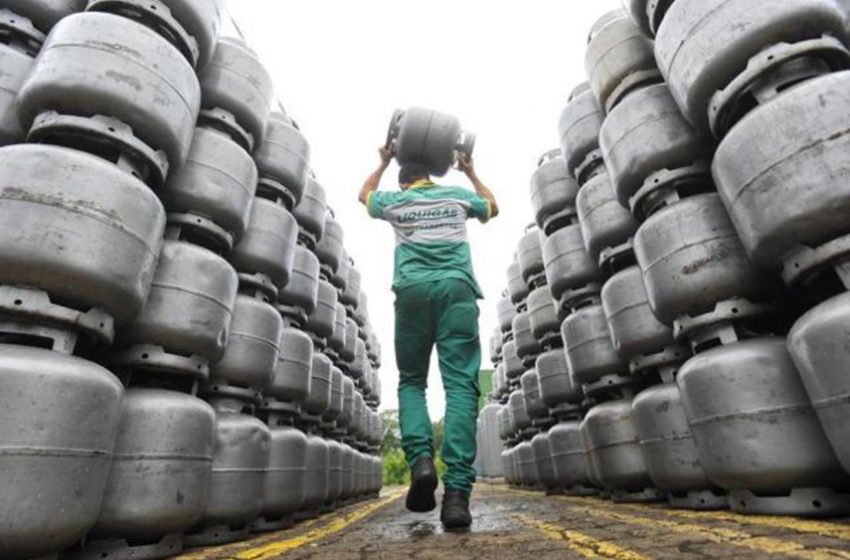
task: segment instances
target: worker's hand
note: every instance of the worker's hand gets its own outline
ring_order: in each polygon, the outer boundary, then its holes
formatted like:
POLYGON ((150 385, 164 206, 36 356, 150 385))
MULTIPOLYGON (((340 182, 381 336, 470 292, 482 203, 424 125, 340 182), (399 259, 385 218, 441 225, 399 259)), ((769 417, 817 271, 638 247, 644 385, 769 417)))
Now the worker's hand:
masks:
POLYGON ((471 178, 475 176, 476 172, 475 173, 474 163, 473 159, 469 156, 465 155, 461 155, 458 160, 458 169, 469 177, 471 178))
POLYGON ((379 155, 381 160, 382 166, 387 167, 390 163, 392 159, 394 154, 394 150, 392 146, 383 146, 379 148, 379 155))

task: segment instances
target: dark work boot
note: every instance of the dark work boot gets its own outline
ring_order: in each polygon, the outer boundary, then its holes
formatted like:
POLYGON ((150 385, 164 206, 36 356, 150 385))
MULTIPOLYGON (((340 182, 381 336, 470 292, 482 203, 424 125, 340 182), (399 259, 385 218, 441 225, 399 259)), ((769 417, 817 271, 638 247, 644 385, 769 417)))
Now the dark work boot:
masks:
POLYGON ((441 521, 447 530, 460 530, 467 529, 471 526, 472 520, 471 514, 469 508, 469 493, 463 491, 447 489, 443 499, 441 515, 441 521))
POLYGON ((433 460, 431 457, 423 455, 418 458, 411 470, 411 481, 406 501, 406 506, 408 510, 417 513, 424 513, 432 511, 436 508, 436 501, 434 495, 438 485, 438 478, 436 468, 433 460))

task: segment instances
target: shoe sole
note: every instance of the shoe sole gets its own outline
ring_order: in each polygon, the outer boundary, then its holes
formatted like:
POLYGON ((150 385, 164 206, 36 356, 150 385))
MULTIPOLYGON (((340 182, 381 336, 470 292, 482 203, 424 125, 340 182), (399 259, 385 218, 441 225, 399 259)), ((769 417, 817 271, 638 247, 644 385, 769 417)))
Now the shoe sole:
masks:
POLYGON ((420 478, 412 483, 407 495, 406 506, 409 511, 416 513, 425 513, 435 510, 437 505, 435 497, 435 493, 438 485, 438 479, 436 475, 431 475, 420 478))

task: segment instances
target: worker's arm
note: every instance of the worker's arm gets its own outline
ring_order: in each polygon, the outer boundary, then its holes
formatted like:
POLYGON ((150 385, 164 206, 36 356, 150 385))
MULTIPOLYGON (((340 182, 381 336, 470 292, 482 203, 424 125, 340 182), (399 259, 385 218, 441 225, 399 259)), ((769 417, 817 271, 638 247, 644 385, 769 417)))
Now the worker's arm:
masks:
POLYGON ((475 192, 487 201, 490 207, 489 218, 493 218, 499 215, 499 209, 495 198, 492 192, 480 179, 477 175, 472 158, 463 155, 459 160, 458 165, 459 170, 466 175, 473 185, 475 192))
POLYGON ((359 200, 362 204, 367 205, 370 194, 378 190, 383 175, 392 160, 393 153, 391 147, 380 147, 379 152, 381 162, 379 166, 367 179, 360 191, 359 200))

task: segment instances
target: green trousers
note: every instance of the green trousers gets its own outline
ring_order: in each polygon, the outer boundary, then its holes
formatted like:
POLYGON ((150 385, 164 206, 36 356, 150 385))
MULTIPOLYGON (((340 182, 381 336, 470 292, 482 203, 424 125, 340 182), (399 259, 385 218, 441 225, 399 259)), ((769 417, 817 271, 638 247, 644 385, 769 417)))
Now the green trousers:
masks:
POLYGON ((446 400, 442 457, 447 469, 443 482, 447 489, 470 492, 476 476, 473 465, 476 455, 476 424, 478 413, 479 385, 478 380, 481 358, 478 321, 479 313, 475 292, 467 282, 455 278, 408 286, 396 294, 395 351, 400 378, 398 390, 402 444, 408 463, 412 466, 421 455, 434 456, 432 427, 426 403, 426 391, 431 353, 436 344, 446 400))

